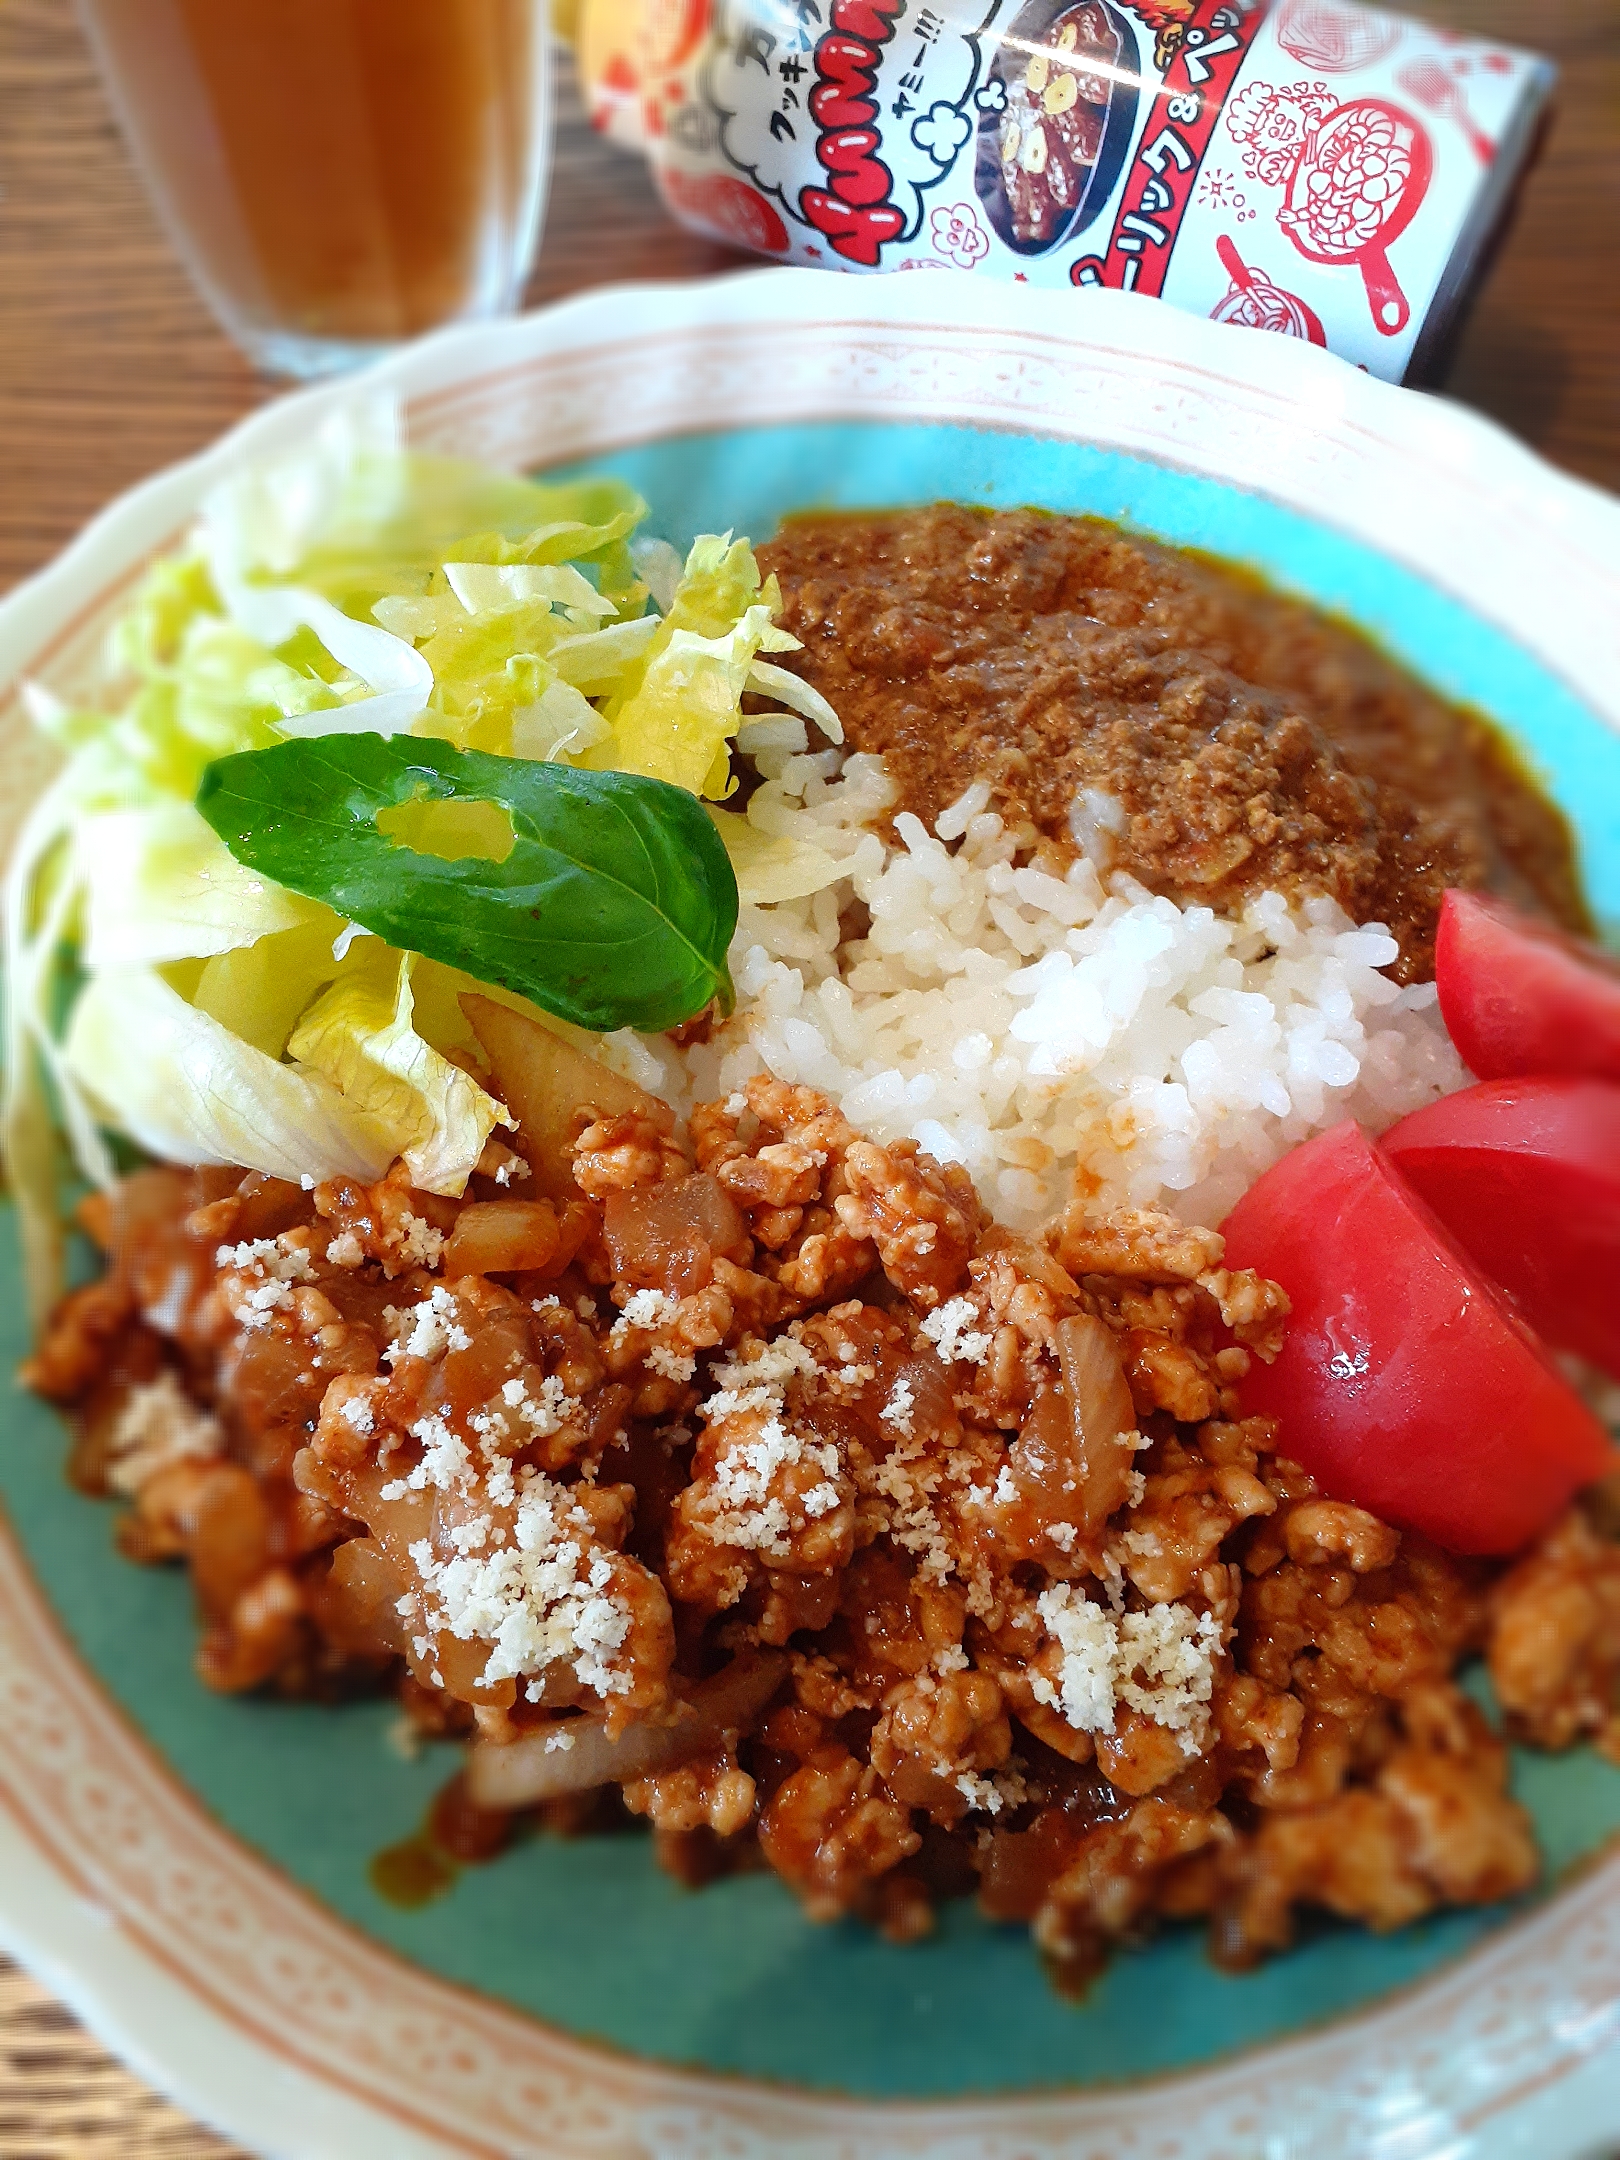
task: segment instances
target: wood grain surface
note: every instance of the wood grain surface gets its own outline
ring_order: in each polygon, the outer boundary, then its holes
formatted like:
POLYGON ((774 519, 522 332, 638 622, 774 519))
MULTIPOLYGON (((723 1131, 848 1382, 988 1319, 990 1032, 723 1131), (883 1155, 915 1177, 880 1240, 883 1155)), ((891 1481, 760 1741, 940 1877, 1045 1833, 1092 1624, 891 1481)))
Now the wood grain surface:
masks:
MULTIPOLYGON (((42 564, 111 496, 161 465, 194 451, 275 391, 225 341, 194 293, 145 201, 99 87, 68 0, 0 0, 0 590, 42 564)), ((1529 12, 1516 0, 1428 0, 1421 12, 1458 29, 1537 45, 1563 67, 1555 129, 1510 238, 1463 341, 1448 390, 1503 422, 1568 470, 1620 490, 1620 0, 1562 0, 1529 12)), ((120 2068, 40 1988, 0 1963, 0 2160, 225 2160, 233 2149, 192 2125, 120 2068)), ((533 304, 610 280, 693 276, 742 265, 748 259, 670 225, 641 167, 591 136, 565 78, 547 236, 527 295, 533 304)))

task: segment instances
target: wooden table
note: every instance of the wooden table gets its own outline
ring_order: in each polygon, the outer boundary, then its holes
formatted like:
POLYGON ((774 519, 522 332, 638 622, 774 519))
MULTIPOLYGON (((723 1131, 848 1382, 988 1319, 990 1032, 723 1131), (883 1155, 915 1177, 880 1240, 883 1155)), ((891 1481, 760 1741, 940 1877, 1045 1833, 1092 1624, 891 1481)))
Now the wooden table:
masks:
MULTIPOLYGON (((0 0, 0 590, 42 563, 109 497, 157 467, 197 449, 274 391, 228 345, 192 291, 146 205, 100 91, 67 0, 0 0)), ((1620 48, 1615 0, 1563 0, 1528 17, 1516 0, 1422 0, 1422 13, 1460 29, 1535 42, 1564 68, 1558 125, 1513 234, 1464 340, 1450 387, 1575 473, 1620 490, 1620 48)), ((228 2152, 121 2071, 38 1987, 0 1967, 0 2160, 201 2160, 228 2152)), ((607 280, 692 276, 741 265, 747 259, 670 226, 640 165, 611 151, 589 134, 566 83, 547 238, 528 295, 533 304, 607 280)))

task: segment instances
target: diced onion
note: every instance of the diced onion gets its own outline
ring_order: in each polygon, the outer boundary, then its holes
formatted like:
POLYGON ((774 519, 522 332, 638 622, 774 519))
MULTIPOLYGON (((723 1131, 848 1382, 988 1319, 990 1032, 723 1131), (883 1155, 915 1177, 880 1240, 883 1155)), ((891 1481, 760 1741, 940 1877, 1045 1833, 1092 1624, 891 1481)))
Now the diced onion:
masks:
POLYGON ((1054 1332, 1064 1390, 1068 1402, 1085 1495, 1084 1526, 1088 1533, 1098 1527, 1125 1499, 1134 1451, 1136 1416, 1115 1336, 1099 1319, 1082 1313, 1058 1322, 1054 1332))
POLYGON ((552 1721, 509 1743, 476 1742, 470 1751, 466 1775, 468 1795, 477 1806, 490 1809, 516 1809, 661 1772, 721 1743, 727 1734, 746 1730, 765 1708, 787 1671, 787 1658, 779 1652, 738 1656, 727 1668, 702 1683, 664 1719, 635 1723, 610 1740, 607 1735, 605 1714, 552 1721))

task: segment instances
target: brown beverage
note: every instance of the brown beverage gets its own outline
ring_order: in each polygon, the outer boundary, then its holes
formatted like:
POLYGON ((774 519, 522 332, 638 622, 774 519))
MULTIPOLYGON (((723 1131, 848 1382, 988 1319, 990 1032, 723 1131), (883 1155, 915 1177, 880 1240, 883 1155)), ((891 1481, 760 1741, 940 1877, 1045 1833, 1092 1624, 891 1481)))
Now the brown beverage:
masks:
POLYGON ((201 288, 234 336, 265 364, 307 373, 453 319, 498 313, 516 303, 537 236, 548 134, 544 0, 80 0, 107 79, 152 191, 201 288))

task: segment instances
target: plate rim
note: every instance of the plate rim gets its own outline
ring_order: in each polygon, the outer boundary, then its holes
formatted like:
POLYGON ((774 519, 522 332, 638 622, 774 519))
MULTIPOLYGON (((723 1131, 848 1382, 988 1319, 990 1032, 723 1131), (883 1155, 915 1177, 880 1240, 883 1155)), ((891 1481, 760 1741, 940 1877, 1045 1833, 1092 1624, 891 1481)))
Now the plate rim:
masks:
MULTIPOLYGON (((0 603, 0 721, 16 701, 19 670, 60 657, 88 636, 109 588, 179 531, 205 490, 226 472, 299 436, 365 386, 398 390, 431 429, 473 385, 517 380, 543 360, 571 364, 584 385, 604 346, 619 353, 633 334, 706 350, 719 336, 740 354, 791 331, 810 364, 798 394, 814 401, 819 367, 837 418, 945 418, 954 398, 971 424, 1090 440, 1071 410, 1089 366, 1141 377, 1143 455, 1267 496, 1393 556, 1545 657, 1493 583, 1494 607, 1434 571, 1435 536, 1406 531, 1400 549, 1357 528, 1359 499, 1333 517, 1258 442, 1209 444, 1191 399, 1288 418, 1284 441, 1297 454, 1336 442, 1342 470, 1381 457, 1397 488, 1419 468, 1528 522, 1610 602, 1555 668, 1612 729, 1620 725, 1620 504, 1552 468, 1482 417, 1374 381, 1312 346, 1186 317, 1136 296, 994 289, 960 273, 835 284, 830 273, 778 269, 686 284, 606 287, 507 323, 446 330, 344 382, 291 393, 250 415, 210 448, 138 485, 99 514, 56 560, 0 603), (891 411, 857 365, 889 353, 891 411), (928 383, 906 377, 906 353, 934 356, 928 383), (846 344, 858 372, 837 374, 846 344)), ((542 2033, 572 2061, 563 2078, 591 2088, 626 2127, 649 2120, 644 2080, 673 2081, 725 2145, 655 2143, 655 2152, 826 2150, 819 2127, 805 2146, 781 2113, 817 2119, 845 2152, 945 2151, 966 2155, 1099 2150, 1093 2140, 1128 2129, 1141 2154, 1210 2151, 1151 2121, 1154 2095, 1173 2095, 1182 2131, 1193 2103, 1210 2130, 1230 2115, 1228 2085, 1263 2072, 1290 2089, 1289 2122, 1339 2037, 1391 2023, 1410 2046, 1414 1996, 1432 2003, 1512 1952, 1522 1990, 1525 1931, 1563 1922, 1579 1900, 1599 1907, 1604 1997, 1522 2092, 1467 2111, 1493 2151, 1504 2106, 1536 2108, 1561 2087, 1548 2160, 1604 2126, 1574 2097, 1598 2047, 1620 2038, 1620 1851, 1537 1910, 1420 1984, 1307 2035, 1258 2045, 1227 2061, 1108 2091, 985 2101, 841 2101, 613 2054, 433 1978, 317 1907, 324 1923, 400 1974, 542 2033), (752 2119, 771 2101, 764 2143, 752 2119)), ((170 2001, 152 1966, 53 1954, 52 1943, 85 1940, 84 1891, 61 1866, 30 1857, 26 1898, 21 1890, 18 1805, 30 1765, 9 1750, 0 1769, 0 1932, 117 2047, 203 2115, 256 2142, 284 2121, 298 2155, 416 2154, 410 2136, 366 2106, 350 2121, 330 2076, 277 2069, 258 2042, 237 2062, 194 1994, 170 2001), (200 2044, 179 2052, 148 2029, 158 2001, 200 2044)), ((71 1649, 8 1526, 0 1550, 0 1617, 25 1615, 36 1653, 60 1652, 134 1746, 152 1752, 71 1649)), ((315 1903, 189 1799, 212 1833, 299 1906, 315 1903)), ((424 2155, 497 2149, 439 2137, 419 2145, 424 2155)), ((648 389, 645 440, 669 432, 648 389)), ((607 2151, 594 2133, 584 2143, 533 2150, 607 2151)), ((1321 2160, 1342 2147, 1319 2140, 1309 2148, 1321 2160)), ((676 2125, 658 2105, 659 2138, 676 2125)), ((639 439, 618 425, 614 445, 639 439)))

